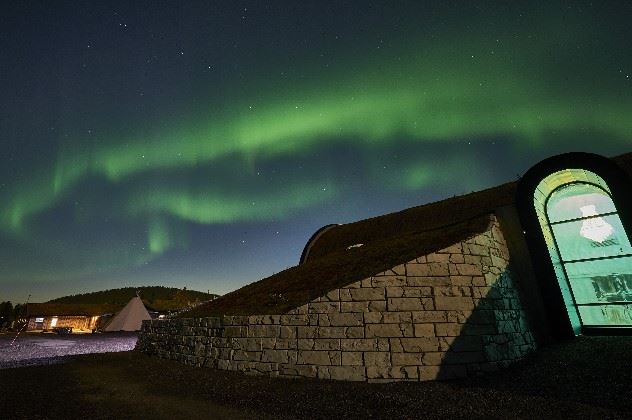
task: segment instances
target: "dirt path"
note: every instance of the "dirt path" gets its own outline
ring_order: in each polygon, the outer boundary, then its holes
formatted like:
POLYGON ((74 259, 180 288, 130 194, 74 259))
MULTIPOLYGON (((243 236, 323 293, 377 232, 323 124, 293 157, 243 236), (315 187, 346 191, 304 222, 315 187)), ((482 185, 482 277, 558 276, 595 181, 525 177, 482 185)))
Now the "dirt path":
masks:
POLYGON ((427 418, 431 419, 510 418, 590 418, 609 419, 632 418, 632 373, 628 367, 632 349, 632 337, 602 338, 582 338, 544 349, 528 360, 501 373, 475 379, 448 382, 372 384, 311 380, 293 380, 248 376, 238 373, 188 367, 175 362, 153 358, 134 352, 111 353, 77 356, 68 364, 0 370, 0 411, 2 418, 65 418, 115 419, 240 418, 363 418, 427 418))

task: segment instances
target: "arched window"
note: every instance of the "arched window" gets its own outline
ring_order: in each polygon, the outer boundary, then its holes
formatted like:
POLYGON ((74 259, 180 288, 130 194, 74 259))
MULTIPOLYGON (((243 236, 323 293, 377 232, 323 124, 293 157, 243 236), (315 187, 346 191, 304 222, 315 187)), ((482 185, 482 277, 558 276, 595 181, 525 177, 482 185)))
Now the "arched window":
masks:
POLYGON ((573 330, 577 334, 590 328, 606 328, 632 326, 632 248, 612 199, 611 192, 603 179, 593 172, 583 169, 566 169, 549 175, 539 183, 534 195, 534 205, 573 330))

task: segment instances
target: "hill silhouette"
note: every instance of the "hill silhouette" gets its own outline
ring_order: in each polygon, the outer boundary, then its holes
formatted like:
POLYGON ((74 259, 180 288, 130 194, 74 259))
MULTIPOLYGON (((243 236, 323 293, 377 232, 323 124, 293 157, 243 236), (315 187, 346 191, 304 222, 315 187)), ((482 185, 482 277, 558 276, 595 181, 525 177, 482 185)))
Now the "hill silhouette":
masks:
POLYGON ((138 292, 148 310, 161 311, 175 311, 205 301, 215 299, 218 295, 191 290, 160 286, 139 286, 137 287, 128 287, 60 297, 49 301, 46 303, 71 304, 101 304, 124 305, 138 292))

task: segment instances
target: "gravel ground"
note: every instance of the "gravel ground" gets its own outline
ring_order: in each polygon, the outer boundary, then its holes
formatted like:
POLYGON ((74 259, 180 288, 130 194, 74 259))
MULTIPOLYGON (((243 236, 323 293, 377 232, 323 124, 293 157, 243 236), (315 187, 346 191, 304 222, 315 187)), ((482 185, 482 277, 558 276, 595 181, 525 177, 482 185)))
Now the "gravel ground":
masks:
POLYGON ((0 369, 12 368, 26 366, 55 364, 64 362, 69 360, 69 356, 81 354, 128 351, 134 349, 137 339, 137 333, 78 334, 61 335, 53 334, 29 333, 17 335, 13 334, 0 335, 0 369))
POLYGON ((175 362, 147 356, 135 351, 74 356, 67 364, 0 370, 0 418, 5 419, 179 419, 240 419, 406 419, 632 419, 632 413, 632 337, 579 337, 573 340, 542 348, 525 360, 497 373, 475 378, 442 382, 373 384, 320 380, 272 378, 186 366, 175 362))

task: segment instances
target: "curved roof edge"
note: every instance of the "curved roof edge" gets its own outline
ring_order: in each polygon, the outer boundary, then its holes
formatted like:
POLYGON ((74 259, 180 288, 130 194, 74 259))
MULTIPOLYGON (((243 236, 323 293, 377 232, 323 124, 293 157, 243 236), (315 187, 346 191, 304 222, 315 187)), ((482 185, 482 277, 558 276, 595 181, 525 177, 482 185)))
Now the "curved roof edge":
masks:
POLYGON ((315 232, 308 240, 303 250, 299 261, 299 265, 305 263, 309 257, 309 253, 312 247, 321 236, 326 232, 336 226, 340 226, 340 224, 329 224, 322 227, 315 232))

